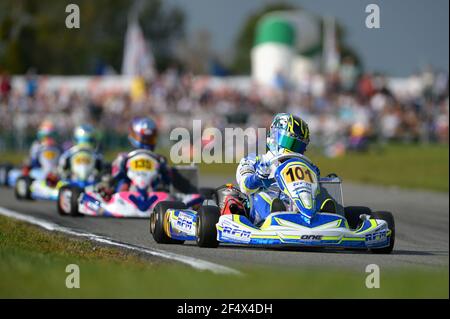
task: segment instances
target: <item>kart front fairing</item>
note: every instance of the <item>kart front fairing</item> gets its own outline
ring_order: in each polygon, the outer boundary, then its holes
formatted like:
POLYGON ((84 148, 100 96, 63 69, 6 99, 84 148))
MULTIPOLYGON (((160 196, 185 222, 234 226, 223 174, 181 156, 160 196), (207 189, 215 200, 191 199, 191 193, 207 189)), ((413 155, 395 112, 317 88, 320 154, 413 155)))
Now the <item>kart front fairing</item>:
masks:
POLYGON ((218 237, 218 241, 229 243, 240 244, 273 246, 291 246, 324 247, 334 248, 338 247, 345 248, 359 248, 363 249, 372 248, 377 248, 389 246, 391 233, 384 220, 370 219, 365 219, 357 230, 350 229, 346 220, 341 216, 336 214, 322 213, 317 213, 313 218, 310 223, 306 223, 299 213, 287 212, 279 212, 269 215, 261 227, 255 227, 245 216, 235 215, 225 215, 221 216, 217 225, 218 237))
POLYGON ((58 197, 59 190, 62 186, 69 185, 75 186, 80 188, 84 188, 94 184, 94 181, 81 181, 61 180, 54 186, 48 184, 44 178, 43 180, 36 180, 32 183, 30 188, 31 192, 31 198, 38 200, 44 200, 57 201, 58 197))
MULTIPOLYGON (((7 185, 11 187, 14 187, 16 183, 17 179, 23 175, 23 170, 19 168, 14 168, 8 172, 7 181, 7 185)), ((46 175, 44 171, 40 168, 34 168, 30 170, 29 175, 32 179, 36 180, 40 180, 45 179, 46 175)))
POLYGON ((141 192, 128 191, 115 193, 110 200, 106 201, 97 193, 91 190, 82 194, 79 201, 79 213, 86 215, 94 216, 119 217, 117 218, 127 217, 148 218, 154 207, 158 202, 170 199, 168 193, 164 192, 149 192, 147 196, 143 197, 141 192))
POLYGON ((301 158, 295 158, 287 160, 277 167, 274 174, 275 179, 280 190, 286 197, 291 199, 291 203, 289 210, 294 212, 298 212, 303 220, 307 223, 310 223, 317 210, 317 204, 316 197, 320 191, 319 180, 315 169, 309 161, 301 158))

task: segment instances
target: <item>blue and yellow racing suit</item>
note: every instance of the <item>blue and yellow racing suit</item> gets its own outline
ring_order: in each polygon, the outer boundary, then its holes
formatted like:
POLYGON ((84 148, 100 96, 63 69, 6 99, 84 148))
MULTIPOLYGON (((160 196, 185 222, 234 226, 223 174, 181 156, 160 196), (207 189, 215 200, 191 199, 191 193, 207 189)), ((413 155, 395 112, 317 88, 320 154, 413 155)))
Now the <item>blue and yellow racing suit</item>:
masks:
MULTIPOLYGON (((270 151, 260 156, 252 155, 245 157, 239 163, 236 174, 236 179, 241 191, 249 196, 250 200, 250 210, 249 214, 251 222, 255 224, 259 224, 264 221, 271 212, 273 200, 278 198, 287 204, 287 198, 285 194, 281 192, 274 178, 266 179, 261 179, 256 173, 257 167, 262 162, 268 163, 274 156, 270 151)), ((320 172, 318 168, 314 166, 317 176, 320 176, 320 172)))

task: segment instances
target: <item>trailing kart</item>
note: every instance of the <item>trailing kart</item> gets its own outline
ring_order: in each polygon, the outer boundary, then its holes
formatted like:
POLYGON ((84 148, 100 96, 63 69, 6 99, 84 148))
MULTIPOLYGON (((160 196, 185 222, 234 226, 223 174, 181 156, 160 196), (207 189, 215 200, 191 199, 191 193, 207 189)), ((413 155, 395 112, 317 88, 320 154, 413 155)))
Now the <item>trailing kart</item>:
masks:
POLYGON ((143 150, 137 150, 129 154, 127 175, 131 182, 130 190, 118 192, 106 197, 101 192, 98 185, 92 185, 83 190, 81 188, 72 186, 62 187, 59 192, 58 203, 58 212, 62 215, 80 216, 80 215, 114 217, 121 218, 148 218, 154 207, 161 201, 174 200, 181 200, 189 207, 193 207, 200 204, 204 198, 201 194, 192 192, 198 190, 193 186, 197 172, 194 167, 187 167, 187 174, 194 175, 189 178, 183 178, 181 169, 175 170, 173 176, 175 182, 180 181, 180 188, 186 192, 177 192, 175 188, 169 189, 154 189, 152 186, 158 177, 159 163, 155 155, 151 152, 143 150))
POLYGON ((216 247, 221 243, 255 246, 291 246, 358 249, 369 250, 375 253, 390 253, 394 247, 395 235, 395 225, 393 215, 388 212, 373 212, 367 207, 343 207, 341 180, 335 174, 319 180, 309 160, 304 156, 296 154, 286 154, 273 158, 272 163, 273 170, 271 176, 275 179, 284 200, 275 199, 271 206, 271 212, 262 224, 254 225, 248 218, 249 209, 242 204, 247 197, 229 183, 217 189, 213 200, 205 200, 199 210, 188 209, 181 202, 162 202, 157 205, 150 219, 150 232, 157 243, 182 243, 187 240, 196 241, 199 247, 216 247), (323 204, 321 208, 317 207, 320 200, 323 204))

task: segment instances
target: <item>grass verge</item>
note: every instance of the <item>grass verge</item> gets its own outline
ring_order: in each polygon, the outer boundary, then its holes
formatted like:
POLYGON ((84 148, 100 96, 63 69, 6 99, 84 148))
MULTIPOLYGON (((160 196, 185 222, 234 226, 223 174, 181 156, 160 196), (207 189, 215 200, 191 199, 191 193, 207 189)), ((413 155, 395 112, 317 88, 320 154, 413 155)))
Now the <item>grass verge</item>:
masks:
POLYGON ((50 233, 30 225, 0 216, 0 298, 448 298, 448 269, 441 269, 431 272, 420 270, 383 270, 380 289, 367 289, 365 285, 366 273, 347 270, 337 270, 331 271, 320 268, 286 268, 281 270, 263 267, 241 268, 245 276, 215 275, 207 271, 202 272, 178 264, 165 262, 159 259, 149 259, 120 249, 101 246, 85 240, 69 238, 59 234, 50 233), (80 289, 68 289, 64 284, 68 275, 65 271, 67 264, 77 264, 80 268, 80 289))

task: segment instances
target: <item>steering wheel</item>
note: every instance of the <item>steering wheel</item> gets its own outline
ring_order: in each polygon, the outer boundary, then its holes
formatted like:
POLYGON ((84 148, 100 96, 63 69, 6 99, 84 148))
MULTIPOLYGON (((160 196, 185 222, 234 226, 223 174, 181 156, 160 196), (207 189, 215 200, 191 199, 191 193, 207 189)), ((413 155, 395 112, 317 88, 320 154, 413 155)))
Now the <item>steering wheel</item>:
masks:
POLYGON ((293 158, 299 158, 308 161, 309 163, 313 163, 312 162, 309 158, 304 155, 296 153, 290 153, 286 154, 282 154, 274 157, 269 161, 272 165, 273 164, 282 160, 293 158))
POLYGON ((279 165, 273 165, 276 164, 278 161, 278 163, 282 160, 294 158, 305 160, 309 163, 312 164, 312 162, 309 158, 304 155, 297 153, 287 153, 289 154, 284 154, 278 155, 269 160, 269 164, 270 163, 272 168, 269 178, 273 178, 275 173, 276 167, 279 165))

